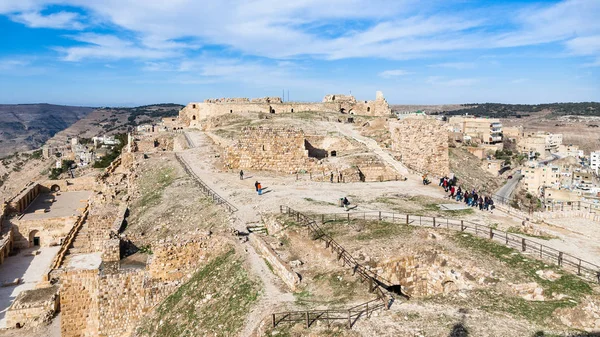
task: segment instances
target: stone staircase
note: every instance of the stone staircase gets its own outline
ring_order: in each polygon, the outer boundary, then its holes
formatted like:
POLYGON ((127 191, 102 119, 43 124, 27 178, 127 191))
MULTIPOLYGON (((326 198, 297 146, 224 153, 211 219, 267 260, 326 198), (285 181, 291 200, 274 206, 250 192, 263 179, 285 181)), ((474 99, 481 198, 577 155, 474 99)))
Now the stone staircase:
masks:
POLYGON ((76 234, 73 241, 66 254, 63 262, 62 267, 67 266, 71 259, 72 255, 78 254, 89 253, 91 244, 90 233, 90 226, 89 228, 90 219, 86 220, 80 229, 76 234))

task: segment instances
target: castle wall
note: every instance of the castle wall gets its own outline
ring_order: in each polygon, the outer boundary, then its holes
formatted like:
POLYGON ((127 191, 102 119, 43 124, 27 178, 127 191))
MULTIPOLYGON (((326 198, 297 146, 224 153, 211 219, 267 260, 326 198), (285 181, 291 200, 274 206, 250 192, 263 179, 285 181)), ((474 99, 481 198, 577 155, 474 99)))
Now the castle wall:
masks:
POLYGON ((274 273, 279 276, 286 285, 294 292, 300 283, 300 277, 285 263, 265 241, 255 234, 251 234, 249 237, 250 242, 260 256, 266 260, 272 268, 274 273))
POLYGON ((390 123, 390 127, 392 142, 392 149, 401 155, 401 160, 407 167, 418 172, 441 176, 447 175, 449 172, 448 131, 435 119, 414 117, 416 118, 406 118, 398 122, 390 123))
POLYGON ((61 306, 61 337, 85 337, 98 336, 99 324, 99 309, 98 304, 100 295, 99 290, 99 277, 97 268, 90 270, 82 270, 68 271, 63 274, 61 282, 60 300, 61 306))
POLYGON ((246 128, 236 142, 227 149, 226 160, 227 165, 233 169, 242 168, 240 169, 267 170, 288 173, 294 173, 300 171, 313 171, 316 167, 316 160, 312 159, 308 157, 308 150, 305 149, 305 140, 303 131, 291 129, 246 128))
POLYGON ((152 279, 164 281, 171 281, 180 280, 195 269, 200 264, 206 261, 211 253, 214 253, 214 240, 210 240, 210 237, 198 237, 190 240, 173 242, 170 241, 164 242, 152 247, 153 254, 147 266, 148 273, 152 279))
POLYGON ((341 95, 326 95, 322 102, 305 103, 301 102, 283 102, 278 97, 256 99, 238 98, 209 99, 202 102, 191 102, 179 112, 179 121, 184 125, 191 127, 197 127, 201 126, 201 121, 207 118, 233 113, 280 113, 313 112, 342 113, 370 116, 387 116, 391 114, 391 109, 381 92, 377 92, 376 99, 371 101, 357 101, 353 96, 341 95))

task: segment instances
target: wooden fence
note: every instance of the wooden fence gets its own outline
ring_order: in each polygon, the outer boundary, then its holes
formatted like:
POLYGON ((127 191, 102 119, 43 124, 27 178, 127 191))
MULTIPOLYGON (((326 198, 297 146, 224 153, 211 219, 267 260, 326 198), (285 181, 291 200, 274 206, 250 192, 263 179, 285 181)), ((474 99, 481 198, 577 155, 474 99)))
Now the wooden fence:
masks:
MULTIPOLYGON (((374 211, 376 212, 354 212, 336 213, 315 215, 314 219, 318 220, 322 223, 330 221, 343 221, 349 224, 353 221, 360 220, 367 220, 386 221, 405 225, 420 226, 436 228, 445 228, 473 234, 505 245, 511 248, 515 248, 526 254, 555 264, 568 271, 573 272, 585 279, 600 283, 600 266, 596 264, 586 261, 580 258, 516 234, 510 233, 484 225, 468 221, 437 217, 431 217, 390 212, 374 211)), ((312 220, 313 217, 303 215, 312 220)))
POLYGON ((216 192, 212 189, 197 176, 189 166, 187 162, 176 153, 176 158, 183 167, 187 174, 191 176, 202 191, 205 195, 211 198, 213 202, 226 208, 230 213, 236 212, 238 209, 233 205, 223 198, 216 192))
POLYGON ((304 214, 294 210, 286 206, 280 206, 280 212, 294 218, 301 224, 308 227, 311 232, 313 240, 322 240, 325 244, 325 248, 331 248, 332 252, 337 253, 337 260, 342 261, 343 265, 352 268, 352 275, 359 274, 362 283, 366 281, 369 285, 369 291, 377 294, 379 300, 381 300, 387 308, 391 302, 390 301, 393 297, 384 287, 393 285, 391 283, 356 261, 349 252, 348 252, 330 236, 323 231, 318 225, 316 221, 310 217, 304 214))
POLYGON ((345 322, 346 327, 351 329, 358 319, 364 315, 364 317, 368 317, 373 312, 385 308, 385 305, 380 302, 378 298, 347 309, 316 310, 304 311, 291 311, 276 313, 272 313, 272 326, 275 327, 279 324, 285 322, 303 322, 308 329, 313 323, 324 320, 329 328, 332 322, 339 321, 345 322))

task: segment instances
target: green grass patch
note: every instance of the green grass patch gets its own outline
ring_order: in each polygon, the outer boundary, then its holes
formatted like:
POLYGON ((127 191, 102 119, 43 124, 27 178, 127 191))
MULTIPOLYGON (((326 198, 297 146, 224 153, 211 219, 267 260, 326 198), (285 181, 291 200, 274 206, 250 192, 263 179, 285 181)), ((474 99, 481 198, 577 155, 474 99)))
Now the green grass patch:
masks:
POLYGON ((172 184, 175 179, 175 170, 169 166, 168 168, 164 168, 155 172, 151 175, 143 178, 141 186, 142 196, 140 200, 137 203, 136 207, 141 208, 153 206, 159 203, 161 199, 163 191, 165 188, 172 184))
POLYGON ((548 264, 525 256, 521 254, 516 250, 488 240, 464 233, 456 233, 451 237, 460 245, 501 261, 513 270, 519 271, 524 276, 538 283, 544 289, 544 293, 549 295, 553 293, 560 294, 564 294, 576 300, 588 294, 591 294, 593 290, 589 283, 572 274, 567 273, 556 267, 548 267, 548 264), (551 269, 562 276, 553 282, 542 278, 537 275, 535 271, 551 269))
POLYGON ((496 294, 492 294, 486 290, 477 290, 483 301, 480 305, 480 308, 489 312, 502 312, 507 313, 515 317, 520 317, 532 322, 542 325, 547 319, 551 317, 555 309, 573 307, 578 304, 568 300, 550 301, 528 301, 519 297, 508 297, 504 295, 496 294))
POLYGON ((243 267, 242 262, 235 254, 233 250, 229 250, 198 270, 188 282, 183 285, 174 293, 163 301, 156 310, 154 317, 147 318, 141 325, 137 332, 142 336, 156 336, 167 337, 215 335, 224 336, 235 336, 243 326, 246 316, 259 295, 259 286, 251 280, 243 267))
POLYGON ((557 238, 556 236, 548 235, 536 235, 524 232, 520 228, 514 227, 508 227, 507 232, 521 235, 534 238, 545 240, 549 240, 557 238))
POLYGON ((402 236, 409 235, 414 231, 415 227, 384 221, 370 221, 366 222, 364 221, 364 226, 360 233, 355 236, 356 240, 364 241, 368 240, 372 240, 390 238, 398 236, 402 236))

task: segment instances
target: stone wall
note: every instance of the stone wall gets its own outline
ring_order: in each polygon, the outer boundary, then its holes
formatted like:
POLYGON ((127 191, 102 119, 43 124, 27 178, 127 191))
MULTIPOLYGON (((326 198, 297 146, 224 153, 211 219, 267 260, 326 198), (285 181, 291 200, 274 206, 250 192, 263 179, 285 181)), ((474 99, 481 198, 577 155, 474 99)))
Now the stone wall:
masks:
POLYGON ((284 283, 294 292, 300 283, 300 277, 283 261, 269 245, 256 234, 250 234, 249 237, 250 242, 257 252, 260 255, 269 263, 272 268, 274 273, 281 278, 284 283))
POLYGON ((288 129, 252 128, 245 128, 237 141, 227 148, 226 159, 226 163, 229 168, 236 169, 266 170, 287 173, 293 173, 301 171, 314 171, 317 167, 316 159, 308 158, 308 151, 305 147, 305 138, 302 130, 288 129))
POLYGON ((61 241, 69 232, 79 218, 78 216, 65 217, 24 221, 22 220, 13 222, 14 247, 21 248, 29 248, 32 244, 29 235, 34 231, 38 231, 36 236, 40 237, 40 245, 44 247, 59 245, 61 241))
POLYGON ((437 176, 449 175, 449 157, 448 132, 436 119, 413 117, 415 118, 406 118, 398 122, 390 122, 390 129, 392 141, 392 149, 400 154, 402 163, 411 169, 421 173, 425 173, 437 176))
POLYGON ((19 193, 19 194, 9 201, 8 206, 6 209, 7 214, 16 213, 22 213, 35 199, 41 191, 40 185, 37 183, 33 183, 27 187, 19 193))
POLYGON ((185 240, 163 240, 156 245, 152 245, 153 254, 147 266, 147 269, 151 278, 156 280, 167 281, 181 280, 196 269, 199 265, 207 260, 211 254, 218 250, 218 243, 209 236, 200 236, 185 240))
POLYGON ((58 180, 48 180, 40 182, 40 192, 46 193, 51 192, 53 187, 58 187, 61 192, 70 191, 93 191, 97 186, 97 177, 94 175, 90 176, 84 176, 70 179, 58 180))
POLYGON ((6 324, 8 328, 23 327, 30 328, 38 326, 44 323, 51 318, 58 308, 58 286, 49 287, 22 291, 17 297, 6 313, 6 324))
POLYGON ((61 337, 67 337, 98 336, 99 324, 99 309, 98 304, 100 296, 98 282, 98 269, 82 270, 68 271, 63 274, 61 284, 60 298, 61 308, 61 337))

